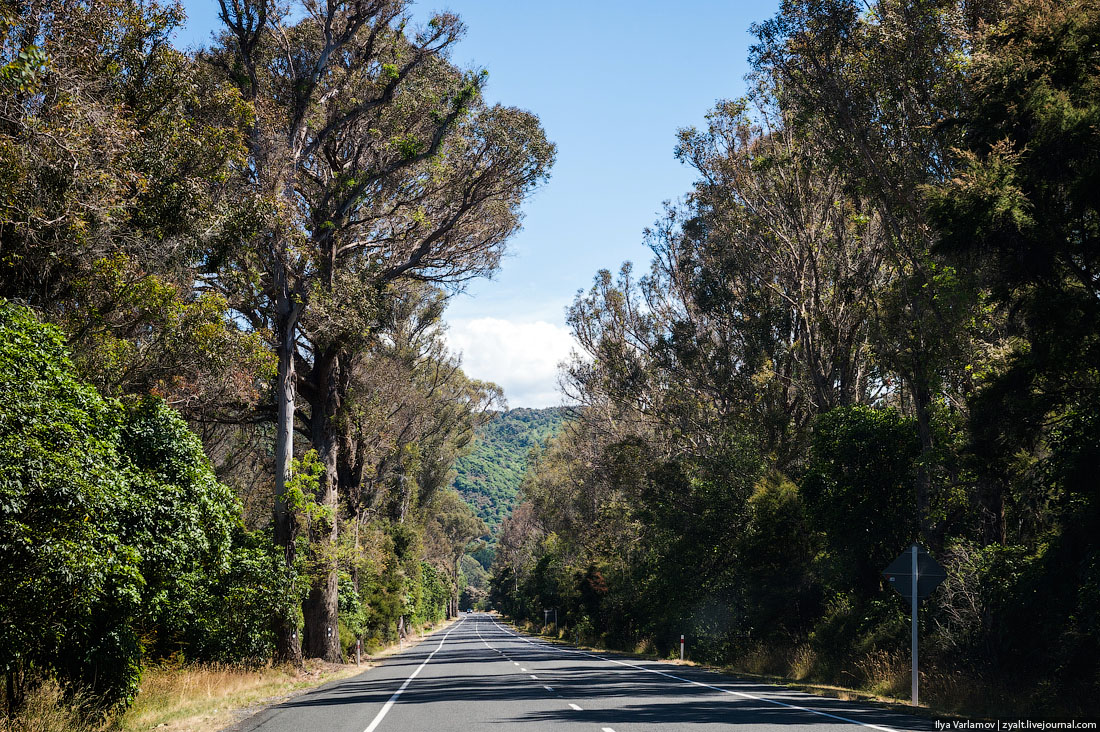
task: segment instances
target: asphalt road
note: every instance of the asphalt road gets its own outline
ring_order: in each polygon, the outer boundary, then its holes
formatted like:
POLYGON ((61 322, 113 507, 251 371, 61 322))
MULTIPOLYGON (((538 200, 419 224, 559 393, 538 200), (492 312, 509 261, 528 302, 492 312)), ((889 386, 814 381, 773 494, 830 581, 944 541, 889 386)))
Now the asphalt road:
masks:
POLYGON ((650 730, 697 732, 721 730, 851 732, 915 730, 933 732, 934 722, 838 700, 825 699, 774 686, 746 681, 685 666, 655 663, 549 644, 514 632, 486 614, 472 614, 359 676, 330 684, 260 713, 232 727, 231 732, 377 732, 477 731, 638 732, 650 730))

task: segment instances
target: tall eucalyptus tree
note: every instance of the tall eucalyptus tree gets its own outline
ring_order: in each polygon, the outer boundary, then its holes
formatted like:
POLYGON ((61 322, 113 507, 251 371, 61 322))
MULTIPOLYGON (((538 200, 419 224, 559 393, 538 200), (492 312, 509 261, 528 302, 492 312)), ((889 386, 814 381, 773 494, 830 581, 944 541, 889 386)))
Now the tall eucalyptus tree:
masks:
POLYGON ((974 293, 965 279, 933 253, 936 235, 921 191, 951 178, 954 147, 962 141, 959 114, 966 96, 964 82, 968 56, 982 24, 995 17, 999 3, 982 0, 940 0, 918 3, 890 0, 862 3, 851 0, 801 0, 785 3, 777 17, 754 28, 758 41, 751 58, 759 74, 776 79, 778 101, 796 123, 821 129, 822 158, 848 174, 851 188, 857 190, 882 225, 892 275, 879 294, 875 332, 876 356, 908 389, 923 447, 915 484, 921 534, 934 543, 944 528, 931 509, 937 465, 933 419, 934 406, 945 399, 962 408, 971 379, 958 365, 968 347, 966 321, 974 314, 974 293))
MULTIPOLYGON (((216 282, 257 330, 269 330, 278 357, 274 517, 277 542, 293 563, 295 521, 285 495, 294 453, 294 430, 299 427, 323 464, 316 499, 324 509, 308 527, 314 576, 305 607, 305 653, 335 661, 338 657, 335 545, 338 492, 338 419, 351 376, 350 361, 365 342, 389 285, 407 278, 454 285, 495 270, 505 241, 520 223, 519 204, 546 175, 555 153, 533 115, 516 109, 485 106, 479 98, 486 72, 461 72, 447 61, 447 52, 464 30, 454 14, 435 15, 420 32, 410 34, 403 0, 333 0, 303 3, 294 15, 265 0, 219 0, 226 29, 208 58, 237 84, 255 112, 249 131, 249 162, 242 172, 252 193, 252 220, 243 223, 253 232, 240 250, 223 253, 216 282), (299 411, 299 397, 310 407, 299 411)), ((280 630, 280 657, 297 658, 292 623, 285 619, 280 630)))

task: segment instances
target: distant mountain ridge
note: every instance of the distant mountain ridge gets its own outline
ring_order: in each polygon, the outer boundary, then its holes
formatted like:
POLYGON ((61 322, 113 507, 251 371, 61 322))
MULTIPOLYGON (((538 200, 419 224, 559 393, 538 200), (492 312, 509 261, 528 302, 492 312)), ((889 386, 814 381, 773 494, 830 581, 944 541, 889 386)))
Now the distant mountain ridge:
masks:
POLYGON ((514 507, 518 490, 526 473, 528 455, 532 448, 542 448, 560 429, 565 420, 567 408, 549 408, 539 409, 517 408, 500 413, 478 430, 477 440, 472 453, 458 460, 455 466, 457 472, 454 487, 488 525, 495 535, 501 523, 514 507))

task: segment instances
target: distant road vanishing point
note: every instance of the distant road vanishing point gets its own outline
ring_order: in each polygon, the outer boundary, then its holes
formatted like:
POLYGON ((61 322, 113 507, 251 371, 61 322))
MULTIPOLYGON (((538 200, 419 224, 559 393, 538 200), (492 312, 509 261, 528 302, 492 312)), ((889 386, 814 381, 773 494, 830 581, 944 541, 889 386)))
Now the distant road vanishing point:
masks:
POLYGON ((649 731, 698 732, 715 730, 849 732, 933 731, 935 722, 844 701, 821 698, 780 687, 742 680, 686 666, 656 663, 551 644, 515 632, 487 614, 471 614, 356 677, 337 682, 268 709, 229 728, 225 732, 377 732, 476 731, 631 732, 649 731))

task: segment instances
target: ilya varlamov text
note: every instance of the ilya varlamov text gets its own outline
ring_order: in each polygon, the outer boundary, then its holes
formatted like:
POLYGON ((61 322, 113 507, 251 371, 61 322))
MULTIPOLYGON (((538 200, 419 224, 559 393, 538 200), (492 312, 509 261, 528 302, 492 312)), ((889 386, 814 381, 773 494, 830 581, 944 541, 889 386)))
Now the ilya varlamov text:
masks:
POLYGON ((1022 730, 1053 730, 1057 729, 1084 730, 1097 728, 1097 722, 1059 721, 1061 722, 1026 720, 1005 720, 983 721, 960 720, 942 721, 936 720, 935 725, 937 730, 989 730, 995 732, 1010 732, 1022 730))

